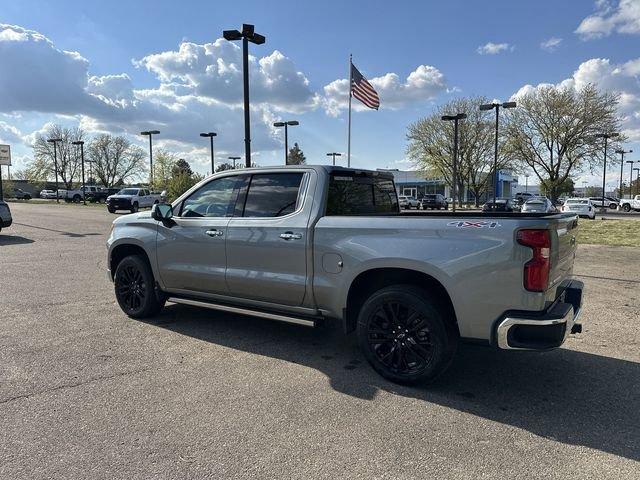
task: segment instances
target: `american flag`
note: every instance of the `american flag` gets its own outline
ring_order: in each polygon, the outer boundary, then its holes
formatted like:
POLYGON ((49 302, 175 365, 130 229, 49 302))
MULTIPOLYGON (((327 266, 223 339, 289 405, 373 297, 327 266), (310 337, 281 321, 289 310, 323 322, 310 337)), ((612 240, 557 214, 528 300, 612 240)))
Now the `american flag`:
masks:
POLYGON ((351 93, 355 98, 359 100, 368 107, 372 109, 378 109, 380 105, 379 97, 376 91, 363 75, 358 70, 352 63, 351 66, 351 93))

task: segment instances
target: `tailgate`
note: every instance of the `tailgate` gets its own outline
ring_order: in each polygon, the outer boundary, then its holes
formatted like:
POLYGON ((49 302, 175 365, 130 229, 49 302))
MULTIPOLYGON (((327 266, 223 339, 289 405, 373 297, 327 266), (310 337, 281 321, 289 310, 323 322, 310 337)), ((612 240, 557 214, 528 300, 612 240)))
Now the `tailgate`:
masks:
POLYGON ((550 289, 555 289, 563 281, 572 275, 575 254, 577 247, 576 242, 576 238, 578 223, 577 216, 571 216, 567 215, 559 218, 551 225, 552 237, 551 269, 549 277, 550 281, 549 285, 550 289), (556 235, 553 235, 554 228, 556 235))

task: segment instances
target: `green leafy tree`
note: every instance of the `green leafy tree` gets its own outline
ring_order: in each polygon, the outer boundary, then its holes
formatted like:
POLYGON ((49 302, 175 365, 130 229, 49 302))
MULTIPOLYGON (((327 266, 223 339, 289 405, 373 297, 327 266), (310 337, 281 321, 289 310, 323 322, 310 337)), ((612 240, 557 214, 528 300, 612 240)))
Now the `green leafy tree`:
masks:
MULTIPOLYGON (((570 178, 568 178, 561 184, 556 186, 556 193, 558 197, 564 195, 571 196, 575 189, 574 181, 570 178)), ((541 191, 545 196, 552 197, 552 192, 553 184, 549 185, 543 180, 540 184, 541 191)))
MULTIPOLYGON (((489 189, 492 184, 494 161, 495 127, 492 117, 479 110, 479 105, 491 102, 485 97, 467 97, 453 100, 439 107, 430 115, 417 121, 409 126, 407 136, 408 143, 407 154, 426 175, 441 177, 451 187, 453 183, 453 149, 454 127, 453 122, 441 121, 441 116, 458 113, 467 113, 467 118, 459 122, 458 142, 457 189, 459 202, 465 186, 474 194, 477 206, 481 194, 489 189)), ((499 143, 498 169, 512 168, 513 162, 505 154, 503 146, 505 142, 501 136, 499 143)))
POLYGON ((163 149, 157 149, 154 153, 153 178, 153 184, 152 188, 159 191, 168 190, 170 182, 173 176, 173 169, 178 160, 175 155, 163 149))
MULTIPOLYGON (((546 188, 552 200, 557 200, 564 183, 571 175, 602 165, 603 139, 596 136, 599 134, 620 131, 620 119, 617 112, 619 100, 617 95, 598 91, 594 85, 588 85, 582 88, 546 86, 539 87, 519 97, 517 108, 506 111, 507 122, 505 128, 508 137, 507 150, 513 157, 519 159, 528 170, 532 170, 546 188)), ((612 161, 617 144, 612 139, 609 143, 612 161)), ((619 136, 618 142, 625 139, 619 136)))
POLYGON ((288 153, 287 164, 290 165, 304 165, 306 162, 306 158, 303 152, 299 147, 298 143, 294 143, 294 146, 290 149, 288 153))
POLYGON ((197 183, 203 179, 202 175, 193 172, 190 176, 186 171, 181 171, 169 180, 167 191, 169 200, 173 200, 177 198, 197 183))
POLYGON ((172 176, 177 176, 180 174, 187 174, 188 176, 192 176, 193 172, 190 165, 186 160, 182 159, 178 159, 175 163, 172 168, 172 176))

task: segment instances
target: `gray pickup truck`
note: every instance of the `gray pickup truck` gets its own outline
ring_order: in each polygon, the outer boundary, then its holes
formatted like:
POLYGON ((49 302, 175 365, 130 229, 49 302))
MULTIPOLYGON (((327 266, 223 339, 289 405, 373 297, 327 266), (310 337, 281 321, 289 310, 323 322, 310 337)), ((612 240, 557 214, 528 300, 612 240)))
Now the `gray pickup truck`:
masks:
POLYGON ((582 331, 576 321, 581 307, 583 284, 571 278, 576 248, 575 235, 578 222, 575 214, 465 213, 401 213, 392 176, 388 173, 327 166, 292 166, 228 171, 208 177, 170 204, 155 205, 152 210, 116 218, 108 242, 109 278, 114 282, 117 301, 126 314, 136 319, 156 315, 167 301, 311 326, 326 319, 341 322, 346 333, 356 331, 362 352, 374 369, 389 380, 406 383, 432 381, 450 365, 460 340, 487 344, 501 349, 544 350, 559 347, 568 334, 582 331))

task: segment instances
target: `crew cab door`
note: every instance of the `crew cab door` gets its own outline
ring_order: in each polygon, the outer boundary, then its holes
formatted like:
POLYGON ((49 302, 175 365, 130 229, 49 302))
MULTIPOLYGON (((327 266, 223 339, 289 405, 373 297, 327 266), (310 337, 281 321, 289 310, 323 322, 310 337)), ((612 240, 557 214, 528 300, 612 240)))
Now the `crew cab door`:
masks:
POLYGON ((241 180, 241 175, 230 175, 212 180, 200 187, 179 204, 174 206, 174 216, 171 223, 158 225, 157 246, 157 261, 161 279, 166 289, 184 293, 229 294, 225 279, 226 260, 225 245, 227 237, 227 228, 238 193, 238 185, 241 180))
POLYGON ((312 198, 305 198, 310 172, 301 169, 277 172, 253 174, 241 192, 235 214, 229 223, 226 247, 227 255, 227 270, 226 277, 231 295, 248 299, 260 300, 283 305, 296 306, 301 305, 305 296, 307 276, 307 256, 309 241, 307 234, 312 198))

